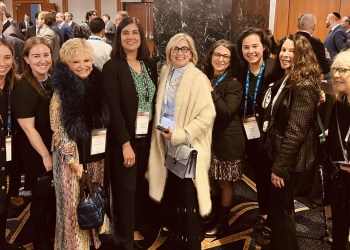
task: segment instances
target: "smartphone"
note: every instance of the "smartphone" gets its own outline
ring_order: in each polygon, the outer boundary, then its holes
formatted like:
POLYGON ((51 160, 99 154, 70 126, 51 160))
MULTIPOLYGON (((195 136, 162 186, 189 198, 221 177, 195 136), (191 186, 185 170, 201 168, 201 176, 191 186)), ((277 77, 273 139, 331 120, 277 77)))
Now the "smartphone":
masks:
POLYGON ((339 161, 333 161, 333 164, 336 165, 341 165, 345 166, 350 167, 350 163, 349 162, 339 161))
POLYGON ((168 129, 161 126, 162 125, 157 125, 156 129, 157 129, 167 134, 168 132, 169 134, 169 130, 168 129))

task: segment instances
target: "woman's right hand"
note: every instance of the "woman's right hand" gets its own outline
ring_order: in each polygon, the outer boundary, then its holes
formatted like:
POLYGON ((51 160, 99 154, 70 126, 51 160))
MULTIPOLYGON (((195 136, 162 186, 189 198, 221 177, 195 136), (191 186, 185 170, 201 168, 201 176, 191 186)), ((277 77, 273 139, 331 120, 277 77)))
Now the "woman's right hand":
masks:
POLYGON ((123 165, 126 167, 130 167, 134 165, 135 163, 135 154, 133 150, 129 141, 122 145, 122 149, 124 160, 123 165))
POLYGON ((43 156, 42 158, 44 166, 47 172, 49 172, 53 170, 53 165, 52 158, 50 154, 43 156))

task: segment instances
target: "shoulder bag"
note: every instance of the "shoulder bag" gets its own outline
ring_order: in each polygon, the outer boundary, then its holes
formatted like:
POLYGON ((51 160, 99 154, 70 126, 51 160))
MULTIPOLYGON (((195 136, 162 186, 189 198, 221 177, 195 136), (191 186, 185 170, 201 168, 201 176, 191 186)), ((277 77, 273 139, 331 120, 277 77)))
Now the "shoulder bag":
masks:
POLYGON ((182 179, 187 178, 194 179, 196 175, 196 168, 197 156, 198 152, 192 146, 190 138, 188 133, 185 129, 185 133, 189 144, 182 144, 178 146, 173 150, 168 150, 166 156, 165 160, 165 164, 166 168, 182 179))

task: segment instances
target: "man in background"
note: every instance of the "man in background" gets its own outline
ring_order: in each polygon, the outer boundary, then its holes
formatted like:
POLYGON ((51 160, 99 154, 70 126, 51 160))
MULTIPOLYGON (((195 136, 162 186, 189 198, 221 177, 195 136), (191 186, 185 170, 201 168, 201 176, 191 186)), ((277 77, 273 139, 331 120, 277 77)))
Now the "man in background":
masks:
POLYGON ((72 38, 74 38, 74 34, 70 26, 64 21, 64 17, 65 17, 63 13, 58 12, 56 15, 56 22, 59 28, 60 28, 63 35, 63 39, 64 39, 63 43, 72 38))
POLYGON ((104 14, 102 18, 105 24, 105 34, 106 42, 111 45, 113 41, 116 30, 116 25, 110 20, 110 16, 108 14, 104 14))
POLYGON ((338 12, 334 12, 329 14, 328 15, 326 21, 326 27, 330 29, 329 33, 326 38, 324 42, 324 46, 328 51, 330 55, 331 59, 333 59, 336 54, 340 52, 346 42, 346 34, 340 22, 341 17, 339 13, 338 12))
POLYGON ((347 38, 347 42, 349 45, 350 41, 350 17, 348 16, 344 16, 342 19, 341 24, 344 29, 346 33, 347 38))
POLYGON ((30 16, 26 13, 24 15, 24 21, 19 23, 19 28, 23 35, 25 35, 27 30, 30 26, 33 26, 33 24, 30 20, 30 16))

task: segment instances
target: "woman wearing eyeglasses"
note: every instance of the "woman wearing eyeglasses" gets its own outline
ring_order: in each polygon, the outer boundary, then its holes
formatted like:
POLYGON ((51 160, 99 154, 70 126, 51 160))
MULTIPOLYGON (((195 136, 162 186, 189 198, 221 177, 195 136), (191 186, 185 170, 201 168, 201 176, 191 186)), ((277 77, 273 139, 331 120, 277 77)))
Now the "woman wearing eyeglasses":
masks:
POLYGON ((333 87, 337 93, 337 100, 331 116, 328 132, 327 143, 327 148, 328 154, 333 163, 332 166, 333 172, 331 180, 331 191, 330 195, 332 214, 332 235, 333 241, 332 246, 332 250, 343 250, 348 249, 349 245, 348 240, 350 225, 350 171, 349 158, 350 148, 349 144, 350 112, 350 51, 339 52, 334 59, 331 67, 331 71, 333 78, 333 87))
POLYGON ((161 231, 163 235, 171 232, 169 244, 166 249, 184 249, 197 250, 201 249, 201 235, 199 221, 199 215, 204 216, 210 214, 211 208, 210 191, 208 173, 210 162, 210 153, 212 130, 215 117, 215 109, 211 95, 211 85, 207 77, 200 70, 195 67, 198 57, 193 40, 188 34, 180 33, 172 37, 166 46, 166 64, 161 71, 156 101, 148 171, 148 176, 150 188, 149 192, 151 197, 157 201, 162 201, 163 207, 163 227, 161 231), (182 179, 166 169, 164 163, 165 155, 168 150, 173 150, 177 145, 189 143, 185 134, 188 134, 193 146, 198 152, 195 179, 182 179), (156 131, 156 127, 163 129, 156 131))
POLYGON ((204 234, 205 237, 216 237, 221 235, 228 226, 228 219, 231 206, 232 206, 234 193, 233 182, 241 178, 242 172, 242 168, 244 164, 245 144, 244 132, 242 128, 241 119, 239 115, 239 109, 243 94, 243 89, 241 84, 236 78, 238 67, 238 59, 232 43, 225 40, 219 40, 212 45, 207 56, 205 63, 204 72, 211 81, 212 87, 212 96, 217 114, 215 121, 213 130, 212 147, 211 164, 209 174, 211 185, 211 191, 213 206, 212 216, 209 217, 209 225, 204 234))
POLYGON ((111 123, 109 137, 109 147, 111 161, 110 172, 110 178, 113 200, 113 214, 115 218, 118 238, 123 250, 131 250, 138 248, 143 248, 145 244, 139 228, 143 219, 150 217, 154 209, 149 209, 153 205, 148 198, 147 189, 147 182, 144 177, 146 172, 150 147, 151 127, 154 111, 154 105, 157 76, 156 65, 151 62, 145 39, 144 31, 138 19, 134 17, 127 17, 119 24, 117 29, 110 60, 105 63, 102 71, 103 75, 103 86, 111 115, 111 123))

